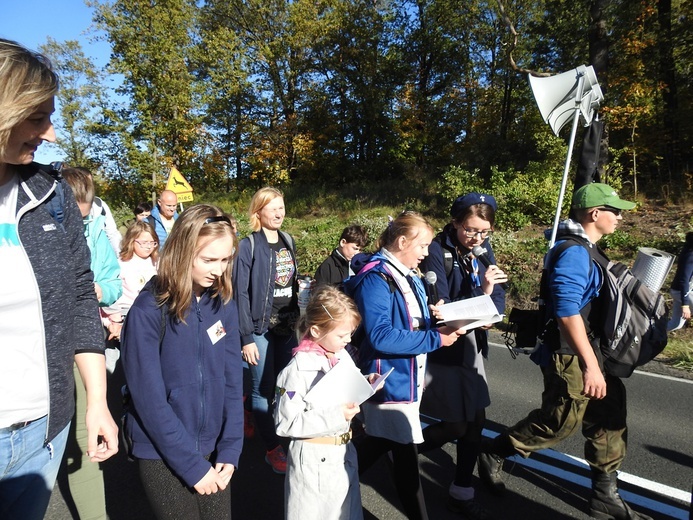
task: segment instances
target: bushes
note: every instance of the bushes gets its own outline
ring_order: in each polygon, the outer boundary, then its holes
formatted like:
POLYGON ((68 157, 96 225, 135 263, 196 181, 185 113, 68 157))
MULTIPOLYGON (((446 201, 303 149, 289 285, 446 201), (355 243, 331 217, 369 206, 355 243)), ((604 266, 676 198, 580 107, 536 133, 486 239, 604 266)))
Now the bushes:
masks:
POLYGON ((497 261, 501 267, 509 276, 507 300, 508 307, 532 308, 535 304, 534 299, 538 296, 543 256, 547 249, 548 244, 541 230, 535 226, 519 232, 501 232, 494 234, 492 243, 497 261))
MULTIPOLYGON (((437 185, 439 194, 449 207, 457 196, 473 191, 489 192, 497 199, 499 206, 496 224, 498 228, 509 230, 517 230, 532 224, 550 226, 553 221, 559 194, 565 159, 566 148, 562 140, 549 134, 539 136, 538 146, 544 158, 542 161, 530 161, 522 172, 512 168, 501 170, 497 167, 492 167, 489 180, 485 181, 478 170, 471 172, 459 167, 448 168, 442 175, 437 185)), ((572 184, 568 184, 562 208, 562 214, 567 215, 572 191, 572 184)))

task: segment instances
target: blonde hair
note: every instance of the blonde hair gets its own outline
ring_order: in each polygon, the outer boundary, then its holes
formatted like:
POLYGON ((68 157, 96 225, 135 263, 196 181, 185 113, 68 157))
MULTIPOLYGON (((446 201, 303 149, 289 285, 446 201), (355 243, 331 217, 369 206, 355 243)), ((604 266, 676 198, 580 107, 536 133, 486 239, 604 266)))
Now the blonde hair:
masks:
POLYGON ((159 264, 156 286, 158 305, 168 304, 169 314, 185 324, 185 317, 190 307, 193 295, 192 264, 199 251, 214 240, 227 236, 233 239, 233 250, 231 259, 224 273, 216 279, 211 289, 213 298, 220 298, 225 304, 232 298, 232 284, 231 277, 233 262, 237 252, 237 239, 232 229, 228 216, 219 208, 211 205, 199 204, 186 209, 179 217, 164 245, 159 264))
POLYGON ((387 227, 381 234, 376 243, 376 249, 384 248, 390 250, 400 236, 403 236, 409 240, 416 238, 422 228, 427 229, 433 234, 433 228, 423 216, 416 212, 412 211, 404 211, 389 223, 387 227))
POLYGON ((61 171, 62 176, 70 186, 78 203, 83 203, 92 204, 95 196, 95 188, 92 175, 89 171, 83 168, 71 167, 64 167, 61 171))
MULTIPOLYGON (((147 221, 137 221, 137 220, 128 227, 121 243, 120 259, 123 261, 128 261, 132 259, 135 253, 134 248, 136 239, 143 233, 149 233, 152 237, 152 239, 158 243, 159 239, 154 227, 147 221)), ((158 246, 153 248, 149 257, 155 265, 158 260, 159 255, 158 246)))
POLYGON ((14 41, 0 38, 0 161, 4 160, 6 149, 12 129, 25 120, 43 103, 52 98, 57 93, 59 84, 57 75, 52 71, 50 61, 44 56, 29 50, 14 41))
POLYGON ((260 231, 262 227, 260 220, 257 214, 267 205, 273 200, 277 198, 284 198, 283 192, 273 187, 263 187, 254 194, 251 200, 249 210, 249 221, 251 229, 256 232, 260 231))
POLYGON ((311 327, 316 326, 324 333, 328 333, 339 323, 350 319, 355 327, 359 325, 362 320, 356 305, 352 299, 334 286, 324 285, 318 288, 311 296, 304 315, 300 317, 296 327, 300 339, 309 333, 311 327))

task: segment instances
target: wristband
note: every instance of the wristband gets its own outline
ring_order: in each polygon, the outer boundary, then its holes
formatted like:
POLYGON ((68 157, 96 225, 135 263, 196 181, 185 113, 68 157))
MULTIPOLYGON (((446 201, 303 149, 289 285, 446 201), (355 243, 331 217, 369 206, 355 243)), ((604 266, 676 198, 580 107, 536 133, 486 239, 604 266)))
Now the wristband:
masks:
POLYGON ((119 321, 113 320, 113 319, 109 317, 110 322, 114 324, 120 324, 124 323, 124 319, 122 319, 119 321))

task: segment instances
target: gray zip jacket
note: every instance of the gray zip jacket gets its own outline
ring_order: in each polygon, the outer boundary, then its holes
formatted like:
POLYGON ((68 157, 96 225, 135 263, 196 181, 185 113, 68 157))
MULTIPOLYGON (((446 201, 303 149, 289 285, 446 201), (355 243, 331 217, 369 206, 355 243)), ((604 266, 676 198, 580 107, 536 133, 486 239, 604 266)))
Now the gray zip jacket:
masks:
POLYGON ((46 208, 46 201, 55 195, 57 183, 52 176, 40 170, 50 168, 34 163, 19 168, 20 182, 17 203, 18 236, 31 264, 35 283, 26 289, 38 291, 41 305, 42 323, 38 325, 43 328, 49 386, 49 412, 46 442, 52 440, 68 423, 74 414, 74 382, 73 371, 74 355, 78 353, 104 351, 103 332, 98 313, 98 305, 93 283, 93 275, 90 269, 90 254, 84 234, 83 222, 72 191, 65 181, 61 180, 64 193, 62 229, 46 208))

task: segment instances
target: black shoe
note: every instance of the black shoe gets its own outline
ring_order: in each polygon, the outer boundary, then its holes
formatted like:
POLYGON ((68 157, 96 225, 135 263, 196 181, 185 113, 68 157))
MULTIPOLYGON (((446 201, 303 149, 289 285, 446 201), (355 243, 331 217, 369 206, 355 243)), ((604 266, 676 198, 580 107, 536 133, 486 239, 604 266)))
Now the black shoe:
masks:
POLYGON ((467 500, 460 500, 448 495, 447 507, 450 511, 462 514, 467 520, 492 520, 492 518, 486 510, 478 502, 473 499, 467 500))
POLYGON ((615 472, 608 474, 593 470, 592 475, 592 495, 590 498, 590 517, 599 520, 653 520, 650 516, 645 515, 632 510, 624 500, 619 495, 617 489, 617 476, 615 472))
POLYGON ((478 457, 478 472, 481 480, 494 495, 502 495, 505 491, 505 485, 502 479, 502 470, 504 459, 492 453, 481 452, 478 457))

